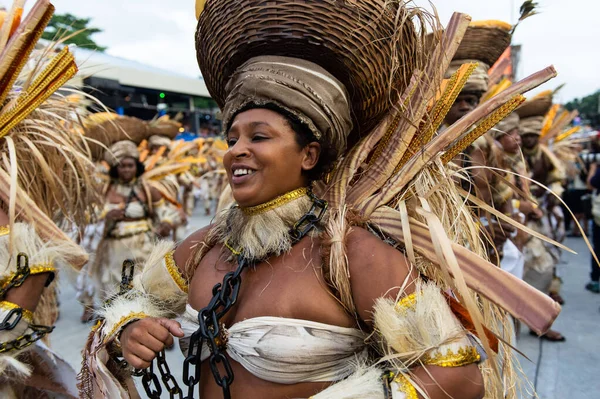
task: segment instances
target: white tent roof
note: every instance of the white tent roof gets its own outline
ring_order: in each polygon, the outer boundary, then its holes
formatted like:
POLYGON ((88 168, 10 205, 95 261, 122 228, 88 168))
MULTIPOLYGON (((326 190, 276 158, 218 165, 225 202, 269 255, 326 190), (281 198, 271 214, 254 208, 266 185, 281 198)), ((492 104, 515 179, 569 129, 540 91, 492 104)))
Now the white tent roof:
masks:
POLYGON ((81 78, 92 76, 100 78, 111 79, 117 81, 122 85, 137 87, 203 97, 211 97, 202 78, 196 78, 170 71, 150 66, 134 61, 112 56, 102 53, 72 46, 72 51, 80 68, 80 74, 81 78))

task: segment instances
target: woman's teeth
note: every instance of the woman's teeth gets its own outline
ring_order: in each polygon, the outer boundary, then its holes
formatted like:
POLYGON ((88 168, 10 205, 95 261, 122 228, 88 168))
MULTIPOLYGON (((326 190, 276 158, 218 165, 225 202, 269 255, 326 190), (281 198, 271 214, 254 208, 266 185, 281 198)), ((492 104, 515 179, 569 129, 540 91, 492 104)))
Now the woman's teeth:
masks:
POLYGON ((255 172, 253 171, 255 170, 245 169, 238 169, 233 172, 234 177, 235 176, 240 176, 249 175, 255 172))

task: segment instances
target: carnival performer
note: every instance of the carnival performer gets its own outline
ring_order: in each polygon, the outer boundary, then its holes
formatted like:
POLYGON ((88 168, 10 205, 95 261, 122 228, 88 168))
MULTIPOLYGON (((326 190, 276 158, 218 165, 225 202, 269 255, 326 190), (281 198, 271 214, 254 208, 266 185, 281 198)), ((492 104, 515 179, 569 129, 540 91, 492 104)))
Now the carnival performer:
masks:
MULTIPOLYGON (((530 220, 540 220, 543 216, 542 212, 534 201, 529 188, 530 184, 527 179, 529 175, 527 166, 521 150, 521 138, 519 132, 519 116, 514 112, 493 128, 491 134, 501 147, 503 152, 502 162, 510 173, 505 178, 520 191, 514 193, 513 204, 513 217, 520 223, 525 223, 530 220)), ((525 258, 522 252, 525 244, 529 238, 529 234, 519 229, 516 236, 510 238, 505 244, 503 250, 504 257, 501 262, 501 267, 518 277, 523 278, 525 258)))
POLYGON ((77 66, 68 48, 61 49, 53 44, 38 51, 32 51, 54 12, 54 6, 45 0, 38 0, 21 21, 23 1, 15 1, 3 17, 0 30, 0 75, 3 83, 0 90, 0 153, 3 159, 0 169, 0 397, 9 399, 52 398, 77 398, 75 370, 50 348, 49 337, 58 314, 56 291, 58 275, 81 269, 88 259, 87 254, 57 226, 78 232, 87 223, 97 201, 97 188, 92 177, 93 167, 79 120, 86 114, 57 90, 77 74, 77 66))
MULTIPOLYGON (((136 144, 130 141, 120 141, 111 146, 105 154, 105 160, 110 166, 109 174, 111 179, 103 190, 104 204, 100 219, 104 220, 103 238, 98 245, 93 266, 89 272, 97 284, 96 291, 103 302, 116 292, 122 279, 122 264, 127 259, 144 262, 152 250, 156 237, 166 237, 171 233, 173 212, 167 206, 159 191, 146 183, 142 177, 145 167, 139 160, 139 154, 136 144)), ((94 307, 94 296, 89 296, 83 300, 85 307, 83 317, 92 315, 94 307)))
MULTIPOLYGON (((545 92, 525 103, 516 111, 520 118, 519 130, 523 146, 522 150, 531 178, 549 188, 553 193, 548 193, 544 188, 537 185, 531 185, 531 191, 545 217, 528 221, 530 227, 549 237, 554 237, 559 224, 564 217, 555 196, 561 197, 563 190, 564 171, 560 161, 556 157, 546 146, 539 143, 546 115, 552 106, 552 98, 545 92)), ((531 236, 525 245, 523 252, 525 256, 525 269, 524 280, 539 290, 548 294, 554 292, 555 298, 559 299, 556 271, 556 266, 560 259, 560 251, 538 238, 531 236)), ((557 331, 551 330, 541 338, 551 341, 560 342, 565 341, 565 337, 557 331)))
MULTIPOLYGON (((432 110, 446 107, 452 95, 437 98, 442 77, 470 21, 466 15, 455 14, 443 37, 425 46, 410 18, 424 11, 385 1, 321 2, 212 0, 198 2, 198 60, 208 88, 223 111, 223 125, 229 148, 223 161, 236 204, 216 216, 214 223, 192 235, 175 249, 171 242, 159 244, 132 282, 132 290, 111 299, 85 350, 80 387, 81 397, 135 397, 128 371, 147 368, 158 354, 162 376, 172 393, 180 392, 165 367, 164 349, 178 336, 187 356, 184 366, 188 397, 219 398, 464 398, 517 398, 513 363, 507 314, 498 304, 541 332, 548 328, 560 308, 551 299, 486 261, 472 213, 458 205, 462 200, 440 157, 440 151, 451 153, 464 150, 462 138, 466 130, 490 116, 479 109, 471 113, 472 124, 456 125, 433 137, 444 117, 432 110), (283 25, 274 31, 264 22, 277 15, 283 25), (305 24, 322 24, 308 36, 305 24), (440 149, 427 154, 420 153, 423 146, 440 149), (396 68, 393 59, 405 61, 405 68, 396 68), (169 318, 181 314, 181 323, 169 318), (495 356, 501 346, 503 360, 495 356), (429 141, 419 141, 430 132, 429 141), (349 152, 346 143, 356 143, 349 152)), ((523 100, 521 92, 555 76, 551 67, 494 99, 488 106, 505 116, 523 100)), ((146 392, 153 392, 155 377, 150 369, 143 372, 146 392)), ((445 83, 453 95, 461 91, 460 79, 445 83)))
MULTIPOLYGON (((490 90, 489 79, 489 71, 491 66, 495 65, 510 43, 513 29, 510 24, 500 21, 474 21, 470 25, 446 74, 448 79, 463 65, 470 62, 475 63, 464 87, 445 118, 445 124, 449 127, 477 107, 486 93, 490 90)), ((461 185, 491 207, 505 214, 512 214, 512 189, 506 184, 500 171, 503 167, 501 150, 496 146, 491 135, 485 134, 474 141, 454 162, 467 170, 467 178, 461 180, 461 185)), ((515 232, 514 227, 493 217, 483 209, 480 209, 480 219, 487 234, 489 256, 495 259, 495 263, 501 262, 503 257, 503 249, 511 233, 515 232)))

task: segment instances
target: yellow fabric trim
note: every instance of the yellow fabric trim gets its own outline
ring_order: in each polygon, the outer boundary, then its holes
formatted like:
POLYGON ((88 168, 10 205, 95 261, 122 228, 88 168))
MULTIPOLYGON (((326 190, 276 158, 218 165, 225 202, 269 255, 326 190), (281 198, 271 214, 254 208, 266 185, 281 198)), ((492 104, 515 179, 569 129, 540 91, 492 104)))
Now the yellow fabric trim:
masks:
POLYGON ((8 226, 0 226, 0 237, 3 236, 10 234, 10 227, 8 226))
POLYGON ((255 215, 260 214, 279 207, 284 205, 294 200, 302 197, 308 194, 308 190, 305 186, 278 197, 268 202, 252 207, 245 208, 241 208, 244 213, 248 215, 255 215))
POLYGON ((48 263, 39 264, 31 266, 30 269, 30 275, 34 275, 46 273, 55 273, 56 269, 53 267, 53 263, 48 262, 48 263))
POLYGON ((169 273, 174 281, 177 285, 183 292, 188 293, 188 286, 187 282, 183 277, 180 272, 179 268, 177 266, 173 256, 175 251, 171 251, 164 256, 166 267, 169 273))
MULTIPOLYGON (((48 263, 37 264, 30 267, 30 275, 34 275, 46 273, 55 273, 56 269, 53 266, 53 264, 48 262, 48 263)), ((14 272, 9 275, 1 279, 0 280, 0 286, 4 287, 16 274, 14 272)))
POLYGON ((15 309, 22 309, 22 316, 27 322, 31 324, 33 321, 33 312, 23 308, 16 304, 8 301, 1 301, 0 304, 0 309, 8 311, 15 309))
POLYGON ((161 199, 157 201, 152 203, 152 204, 154 208, 162 206, 165 204, 165 200, 166 199, 162 198, 161 199))
POLYGON ((237 250, 230 245, 228 241, 229 240, 225 240, 224 245, 231 251, 233 255, 237 256, 241 255, 241 250, 237 250))
POLYGON ((109 334, 105 337, 111 337, 115 334, 124 326, 128 323, 135 320, 140 320, 149 316, 144 313, 140 312, 136 312, 138 313, 131 313, 128 315, 121 318, 115 325, 111 330, 109 334))
POLYGON ((399 391, 404 393, 407 399, 418 399, 418 395, 416 389, 405 375, 400 374, 393 380, 399 385, 399 391))
POLYGON ((448 349, 445 355, 438 351, 435 355, 426 354, 421 360, 423 364, 444 367, 460 367, 479 362, 482 358, 475 347, 470 346, 468 347, 462 347, 456 352, 451 349, 448 349))
POLYGON ((417 293, 413 293, 400 299, 395 306, 395 310, 400 313, 402 313, 409 309, 413 309, 415 307, 416 303, 416 299, 417 293))

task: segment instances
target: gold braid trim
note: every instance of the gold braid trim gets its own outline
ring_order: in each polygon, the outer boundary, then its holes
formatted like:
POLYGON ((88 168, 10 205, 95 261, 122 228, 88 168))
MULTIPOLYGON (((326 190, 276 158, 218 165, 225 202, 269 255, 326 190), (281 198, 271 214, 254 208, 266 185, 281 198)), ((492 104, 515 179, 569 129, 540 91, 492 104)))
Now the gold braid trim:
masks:
POLYGON ((16 304, 8 301, 1 301, 0 304, 0 309, 9 311, 15 309, 21 309, 22 311, 22 316, 30 325, 33 321, 33 312, 23 308, 16 304))
MULTIPOLYGON (((55 273, 56 269, 54 268, 52 263, 48 262, 48 263, 37 264, 30 267, 30 276, 39 274, 48 273, 55 273)), ((0 279, 0 286, 4 287, 15 275, 17 273, 15 272, 6 277, 0 279)))
POLYGON ((398 313, 402 314, 406 312, 408 310, 413 310, 416 304, 416 299, 417 293, 413 293, 400 299, 397 303, 394 308, 398 313))
POLYGON ((225 240, 224 245, 231 251, 233 255, 237 256, 241 255, 241 250, 237 250, 229 244, 228 240, 225 240))
POLYGON ((525 101, 525 97, 521 95, 517 95, 496 110, 487 117, 476 127, 464 137, 446 151, 441 158, 444 164, 447 164, 476 140, 488 131, 512 112, 525 101))
POLYGON ((118 323, 116 323, 114 327, 112 329, 109 334, 106 335, 106 337, 111 337, 117 333, 124 326, 132 321, 144 319, 144 318, 149 317, 147 314, 140 312, 136 312, 138 313, 131 313, 128 315, 121 318, 118 323))
POLYGON ((418 395, 415 388, 409 380, 404 374, 398 374, 393 380, 398 384, 399 390, 405 394, 406 399, 418 399, 418 395))
POLYGON ((452 349, 448 349, 445 355, 439 352, 432 356, 429 354, 424 355, 421 360, 423 364, 449 368, 460 367, 479 362, 481 357, 476 348, 471 346, 466 347, 461 347, 456 353, 452 349))
POLYGON ((168 271, 172 278, 179 288, 179 289, 187 294, 188 292, 188 285, 186 280, 182 276, 180 271, 175 262, 173 255, 174 255, 174 251, 168 253, 164 256, 166 267, 168 271))
POLYGON ((270 201, 253 207, 241 208, 242 211, 247 215, 257 215, 279 207, 304 196, 308 195, 308 188, 303 187, 282 195, 270 201))
POLYGON ((10 234, 10 227, 8 226, 0 226, 0 237, 10 234))

